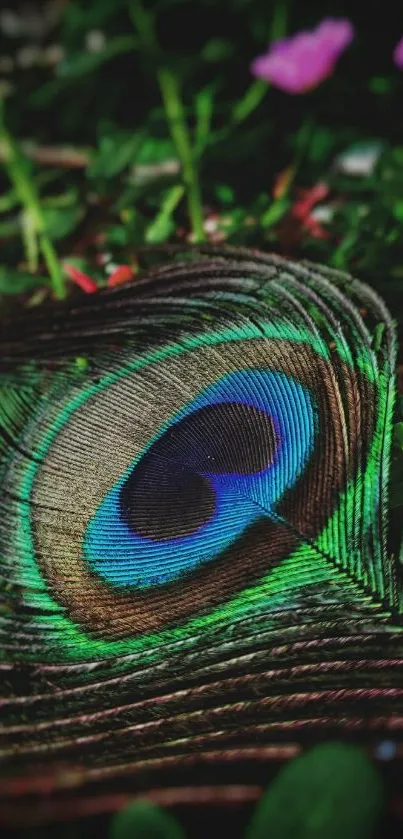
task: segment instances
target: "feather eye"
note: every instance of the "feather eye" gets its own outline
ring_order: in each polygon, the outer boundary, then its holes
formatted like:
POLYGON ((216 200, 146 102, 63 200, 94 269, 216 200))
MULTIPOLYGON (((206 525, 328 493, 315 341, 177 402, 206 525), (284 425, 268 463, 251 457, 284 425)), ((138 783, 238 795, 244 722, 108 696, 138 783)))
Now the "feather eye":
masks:
POLYGON ((333 644, 336 659, 342 645, 372 626, 367 638, 401 607, 395 569, 387 553, 387 488, 394 391, 396 338, 389 314, 373 291, 347 276, 258 253, 227 250, 156 268, 134 285, 102 293, 78 307, 60 307, 4 326, 1 427, 2 512, 0 534, 7 606, 1 623, 8 683, 5 755, 17 773, 29 772, 28 790, 35 788, 34 766, 75 765, 74 739, 83 724, 86 731, 79 760, 81 784, 102 785, 113 776, 156 771, 161 784, 170 759, 179 772, 197 746, 201 763, 210 746, 216 748, 218 764, 231 744, 246 747, 253 739, 257 715, 268 732, 277 717, 269 702, 304 652, 306 667, 312 666, 308 643, 315 641, 319 668, 322 642, 333 644), (285 647, 284 675, 270 676, 266 668, 279 656, 279 643, 285 647), (17 674, 22 666, 32 674, 31 694, 24 697, 17 674), (45 729, 49 738, 45 755, 39 733, 45 729), (379 342, 372 336, 380 323, 379 342))

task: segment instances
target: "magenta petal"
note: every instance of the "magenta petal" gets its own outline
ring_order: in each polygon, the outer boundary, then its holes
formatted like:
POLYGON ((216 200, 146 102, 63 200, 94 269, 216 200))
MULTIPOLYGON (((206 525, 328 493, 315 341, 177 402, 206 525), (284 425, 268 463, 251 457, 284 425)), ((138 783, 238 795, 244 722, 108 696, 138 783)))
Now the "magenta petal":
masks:
POLYGON ((402 37, 397 44, 394 50, 393 55, 394 62, 395 64, 398 68, 403 70, 403 37, 402 37))
POLYGON ((354 35, 354 28, 350 21, 346 19, 339 20, 326 17, 318 27, 316 31, 318 36, 323 44, 327 43, 338 55, 347 48, 353 39, 354 35))
POLYGON ((352 40, 354 33, 352 24, 346 19, 337 20, 327 17, 314 31, 302 31, 291 37, 282 39, 270 45, 267 54, 258 57, 252 62, 251 71, 254 75, 271 83, 278 88, 290 93, 302 93, 315 87, 332 73, 336 62, 340 55, 352 40))

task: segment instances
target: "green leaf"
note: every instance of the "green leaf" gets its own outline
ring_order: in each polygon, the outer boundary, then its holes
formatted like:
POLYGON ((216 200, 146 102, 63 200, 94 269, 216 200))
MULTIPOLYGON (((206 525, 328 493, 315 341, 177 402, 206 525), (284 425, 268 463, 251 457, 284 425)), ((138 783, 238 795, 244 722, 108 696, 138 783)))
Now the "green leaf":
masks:
POLYGON ((219 202, 226 206, 233 206, 235 199, 235 194, 233 188, 226 184, 217 184, 215 188, 215 193, 219 202))
POLYGON ((168 159, 177 158, 177 155, 174 144, 170 138, 162 138, 154 137, 149 135, 145 141, 143 141, 136 157, 136 165, 143 164, 150 164, 159 163, 168 159))
POLYGON ((308 155, 310 160, 314 163, 318 163, 326 161, 334 147, 336 141, 335 132, 323 127, 316 127, 312 132, 308 146, 308 155))
POLYGON ((184 839, 184 833, 175 819, 168 813, 150 802, 145 800, 133 802, 114 816, 111 822, 109 834, 109 839, 184 839))
POLYGON ((206 42, 201 52, 201 59, 209 63, 215 63, 220 62, 232 56, 235 48, 233 43, 229 39, 221 38, 212 38, 206 42))
POLYGON ((395 217, 398 221, 403 222, 403 200, 398 200, 394 203, 393 208, 393 213, 395 217))
POLYGON ((78 203, 79 194, 77 189, 73 188, 55 195, 51 195, 41 198, 41 203, 42 207, 48 206, 46 207, 70 208, 78 203))
POLYGON ((78 205, 67 207, 42 206, 42 211, 47 233, 51 239, 61 239, 73 232, 76 228, 84 216, 85 212, 84 208, 78 205))
MULTIPOLYGON (((112 38, 100 52, 90 52, 82 49, 69 55, 57 67, 55 77, 34 90, 30 97, 30 101, 34 106, 41 107, 49 105, 55 97, 83 76, 87 76, 112 59, 119 55, 129 52, 133 52, 139 48, 139 39, 133 35, 123 35, 112 38)), ((90 27, 88 23, 85 31, 89 31, 90 27)), ((68 5, 74 8, 74 3, 68 5)))
POLYGON ((20 271, 3 266, 0 266, 0 293, 6 295, 20 294, 24 292, 29 291, 40 286, 48 286, 49 282, 48 278, 35 275, 28 272, 20 271))
POLYGON ((111 59, 120 54, 133 51, 139 48, 139 39, 134 36, 128 35, 112 38, 106 45, 104 49, 99 52, 89 52, 81 51, 71 55, 58 65, 57 70, 57 74, 58 78, 64 81, 74 80, 95 70, 100 66, 111 59))
POLYGON ((381 782, 376 771, 362 749, 349 745, 334 743, 318 745, 306 754, 288 763, 279 773, 259 803, 246 833, 245 839, 369 839, 380 815, 383 797, 381 782))
POLYGON ((261 217, 261 223, 262 227, 267 228, 271 227, 281 220, 291 205, 291 200, 285 196, 276 200, 275 200, 261 217))
POLYGON ((89 178, 111 178, 117 175, 134 162, 141 146, 143 138, 141 132, 136 132, 114 131, 114 133, 110 133, 110 128, 105 125, 104 130, 99 142, 99 148, 97 152, 94 156, 87 169, 87 174, 89 178))
POLYGON ((7 212, 12 209, 19 204, 19 200, 17 192, 15 188, 12 188, 0 196, 0 213, 7 212))
POLYGON ((102 27, 123 7, 127 6, 127 0, 116 0, 112 3, 108 0, 97 0, 97 3, 92 3, 70 2, 66 4, 63 21, 63 28, 68 38, 78 38, 92 29, 102 27))
POLYGON ((113 225, 108 227, 107 234, 107 243, 114 246, 123 247, 128 244, 128 232, 123 224, 113 225))
POLYGON ((349 264, 349 260, 359 240, 364 216, 366 211, 365 206, 357 204, 352 204, 345 216, 345 221, 348 225, 346 232, 331 257, 331 265, 342 270, 347 268, 349 264))

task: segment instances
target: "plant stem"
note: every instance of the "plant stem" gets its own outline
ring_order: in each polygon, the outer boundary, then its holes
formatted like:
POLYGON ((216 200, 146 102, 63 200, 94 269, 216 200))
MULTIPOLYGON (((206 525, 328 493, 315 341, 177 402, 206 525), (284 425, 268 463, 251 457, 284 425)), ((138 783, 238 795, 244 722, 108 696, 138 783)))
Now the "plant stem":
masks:
POLYGON ((260 103, 266 94, 269 87, 268 83, 260 79, 258 79, 251 83, 244 95, 235 105, 232 112, 232 119, 234 123, 239 123, 245 120, 255 109, 260 103))
POLYGON ((183 196, 185 188, 183 184, 175 184, 168 192, 162 203, 160 209, 152 223, 148 227, 145 234, 145 239, 147 243, 158 243, 164 240, 165 236, 165 231, 171 219, 172 215, 183 196))
MULTIPOLYGON (((260 79, 256 79, 249 87, 244 95, 235 105, 232 112, 232 122, 237 124, 245 120, 258 106, 263 99, 270 86, 269 83, 260 79)), ((287 0, 278 0, 274 8, 268 39, 269 43, 284 37, 287 30, 287 0)))
POLYGON ((162 68, 158 73, 158 78, 165 109, 170 126, 172 137, 182 164, 184 182, 187 193, 188 211, 192 226, 193 235, 196 242, 200 242, 205 239, 201 196, 197 172, 182 100, 181 99, 178 81, 174 74, 166 68, 162 68))
POLYGON ((269 40, 270 42, 278 40, 284 37, 287 30, 288 4, 287 0, 279 0, 276 4, 274 10, 270 29, 269 40))
MULTIPOLYGON (((31 221, 32 227, 39 239, 39 247, 48 270, 54 293, 56 298, 62 299, 67 295, 61 266, 55 249, 46 231, 46 224, 35 187, 27 173, 19 150, 6 128, 4 119, 3 103, 0 99, 0 140, 5 150, 5 167, 18 195, 19 200, 23 207, 26 215, 26 221, 31 221)), ((28 256, 28 261, 32 264, 33 260, 32 247, 28 256)))
POLYGON ((188 210, 194 241, 201 242, 205 240, 203 221, 203 214, 198 174, 193 151, 178 79, 170 69, 161 64, 159 47, 156 38, 151 14, 144 8, 140 0, 131 0, 130 11, 133 22, 137 29, 146 51, 157 60, 157 78, 169 128, 182 167, 183 179, 186 191, 188 210))

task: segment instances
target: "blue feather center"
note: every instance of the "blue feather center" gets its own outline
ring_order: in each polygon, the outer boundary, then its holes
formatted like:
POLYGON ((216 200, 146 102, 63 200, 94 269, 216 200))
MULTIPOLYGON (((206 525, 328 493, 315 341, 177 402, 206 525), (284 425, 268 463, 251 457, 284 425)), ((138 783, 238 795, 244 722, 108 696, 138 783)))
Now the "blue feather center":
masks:
POLYGON ((146 589, 176 581, 183 575, 216 558, 232 545, 248 527, 262 517, 272 518, 276 504, 302 473, 314 447, 316 412, 308 390, 291 377, 259 368, 249 369, 223 375, 217 382, 203 390, 165 425, 146 451, 134 461, 106 495, 88 525, 85 536, 83 553, 93 572, 114 586, 146 589))

